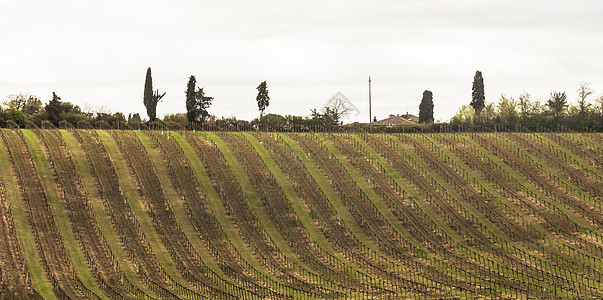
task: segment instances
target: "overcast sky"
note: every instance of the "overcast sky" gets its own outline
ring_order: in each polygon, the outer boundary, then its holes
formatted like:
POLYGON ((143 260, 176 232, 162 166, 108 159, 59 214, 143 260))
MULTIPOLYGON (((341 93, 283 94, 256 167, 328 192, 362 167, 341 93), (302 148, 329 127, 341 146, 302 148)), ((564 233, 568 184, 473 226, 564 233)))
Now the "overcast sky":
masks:
POLYGON ((381 119, 392 113, 417 113, 423 90, 433 91, 435 119, 448 120, 461 106, 470 102, 472 81, 476 70, 483 71, 487 101, 497 101, 502 93, 516 98, 523 90, 544 101, 552 90, 566 91, 571 102, 575 102, 578 82, 589 81, 599 97, 603 92, 603 1, 454 0, 298 1, 103 0, 53 1, 0 0, 0 100, 13 93, 28 93, 37 95, 47 102, 54 91, 64 100, 82 106, 86 103, 96 106, 105 105, 114 112, 146 114, 142 99, 146 68, 152 67, 154 88, 168 92, 157 108, 159 117, 167 113, 185 112, 185 90, 189 75, 194 75, 206 94, 215 98, 209 112, 218 116, 233 116, 249 120, 257 116, 256 86, 267 79, 271 101, 266 113, 309 115, 311 108, 320 108, 340 90, 360 111, 345 122, 368 120, 368 76, 372 78, 373 115, 381 119))

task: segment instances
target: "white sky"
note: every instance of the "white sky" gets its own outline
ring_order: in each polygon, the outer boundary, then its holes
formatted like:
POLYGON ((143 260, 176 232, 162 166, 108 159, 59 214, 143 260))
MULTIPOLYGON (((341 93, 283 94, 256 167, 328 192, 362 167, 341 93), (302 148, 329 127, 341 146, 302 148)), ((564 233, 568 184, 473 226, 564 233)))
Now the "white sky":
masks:
POLYGON ((424 89, 433 91, 435 119, 448 120, 461 106, 470 102, 472 81, 476 70, 483 72, 487 101, 496 101, 502 93, 516 98, 524 90, 543 100, 554 90, 567 92, 570 100, 575 102, 577 84, 582 81, 590 81, 598 96, 603 94, 603 1, 450 0, 385 0, 369 1, 343 0, 277 1, 123 0, 67 1, 0 0, 0 99, 15 93, 31 93, 49 101, 54 90, 64 100, 82 106, 86 103, 96 106, 106 105, 113 111, 146 115, 142 100, 146 68, 152 67, 154 88, 168 92, 158 107, 158 115, 185 111, 185 90, 189 75, 194 75, 206 94, 215 98, 209 113, 251 120, 258 115, 255 88, 262 81, 267 79, 271 101, 266 113, 309 115, 311 108, 320 108, 339 90, 361 111, 357 116, 351 115, 347 121, 368 121, 368 76, 372 77, 373 114, 381 119, 392 113, 417 113, 424 89))

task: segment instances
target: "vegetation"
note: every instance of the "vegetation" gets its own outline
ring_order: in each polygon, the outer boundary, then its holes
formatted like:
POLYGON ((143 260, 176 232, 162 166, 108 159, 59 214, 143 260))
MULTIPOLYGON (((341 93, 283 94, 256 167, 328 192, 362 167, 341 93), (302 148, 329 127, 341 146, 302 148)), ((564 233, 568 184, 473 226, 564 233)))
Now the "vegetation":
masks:
POLYGON ((425 90, 423 93, 423 97, 420 103, 419 108, 419 123, 431 123, 434 121, 433 112, 434 105, 433 102, 433 94, 431 91, 425 90))
POLYGON ((0 213, 0 239, 1 298, 194 299, 372 298, 383 299, 418 298, 596 298, 603 297, 600 266, 603 258, 602 162, 603 138, 600 133, 448 133, 421 134, 204 132, 83 130, 0 129, 0 213))
POLYGON ((547 101, 547 105, 554 118, 557 119, 563 116, 564 115, 567 108, 567 97, 565 93, 566 92, 560 92, 552 91, 549 100, 547 101))
POLYGON ((482 75, 481 71, 476 71, 473 82, 472 91, 472 100, 470 104, 473 108, 477 114, 480 114, 481 110, 485 107, 485 97, 484 84, 482 75))
POLYGON ((260 83, 256 89, 258 90, 258 95, 257 93, 256 99, 260 113, 260 118, 261 120, 265 109, 267 108, 269 104, 270 98, 268 94, 268 90, 266 81, 264 81, 260 83))
POLYGON ((186 100, 187 118, 188 122, 203 122, 209 115, 207 110, 213 101, 213 97, 209 97, 204 94, 203 88, 196 88, 196 80, 195 76, 191 75, 188 82, 187 86, 186 95, 186 100))
POLYGON ((125 115, 121 112, 112 113, 107 107, 92 108, 87 105, 83 108, 63 100, 54 91, 50 101, 45 105, 39 97, 27 94, 8 95, 0 109, 0 127, 11 128, 48 128, 151 129, 230 131, 287 131, 291 132, 330 131, 404 132, 417 131, 425 132, 476 131, 560 131, 599 132, 603 131, 603 95, 597 98, 591 97, 594 93, 589 83, 582 82, 578 86, 578 97, 576 105, 568 103, 566 92, 553 91, 547 101, 543 103, 524 92, 516 99, 502 94, 497 102, 485 102, 483 79, 480 71, 476 71, 473 84, 472 100, 469 105, 462 106, 449 122, 441 122, 433 123, 433 92, 425 90, 419 106, 419 124, 395 127, 375 126, 371 124, 355 123, 344 125, 341 118, 351 113, 354 108, 341 93, 336 94, 323 108, 310 110, 310 116, 305 116, 270 114, 264 116, 264 112, 269 104, 268 88, 265 80, 257 87, 258 93, 256 100, 260 113, 260 118, 249 121, 237 119, 236 117, 219 118, 209 114, 208 109, 213 101, 213 97, 206 96, 204 90, 196 86, 196 77, 191 75, 188 81, 186 93, 186 113, 177 113, 158 118, 156 114, 157 103, 166 95, 153 90, 151 72, 148 67, 144 93, 144 102, 149 119, 143 120, 138 113, 125 115))
POLYGON ((160 95, 159 90, 153 91, 153 85, 151 71, 150 66, 147 70, 144 89, 144 93, 143 102, 147 111, 147 114, 151 122, 156 121, 156 108, 159 101, 165 96, 165 92, 160 95))

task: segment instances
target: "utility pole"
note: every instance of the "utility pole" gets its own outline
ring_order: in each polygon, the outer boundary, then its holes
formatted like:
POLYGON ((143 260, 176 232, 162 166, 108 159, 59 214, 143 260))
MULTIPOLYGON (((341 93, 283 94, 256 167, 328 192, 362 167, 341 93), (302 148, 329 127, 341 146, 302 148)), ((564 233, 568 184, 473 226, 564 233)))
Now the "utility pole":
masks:
POLYGON ((371 104, 371 79, 369 75, 369 81, 368 79, 369 87, 369 124, 372 123, 372 119, 371 104))

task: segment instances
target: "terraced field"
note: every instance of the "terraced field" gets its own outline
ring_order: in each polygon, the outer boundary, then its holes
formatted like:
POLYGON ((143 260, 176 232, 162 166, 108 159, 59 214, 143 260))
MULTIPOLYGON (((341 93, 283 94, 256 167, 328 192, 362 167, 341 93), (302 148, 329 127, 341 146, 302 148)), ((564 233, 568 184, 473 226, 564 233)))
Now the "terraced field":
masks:
POLYGON ((603 205, 603 134, 580 133, 351 134, 57 130, 2 130, 0 136, 0 299, 256 299, 555 298, 603 298, 603 205))

